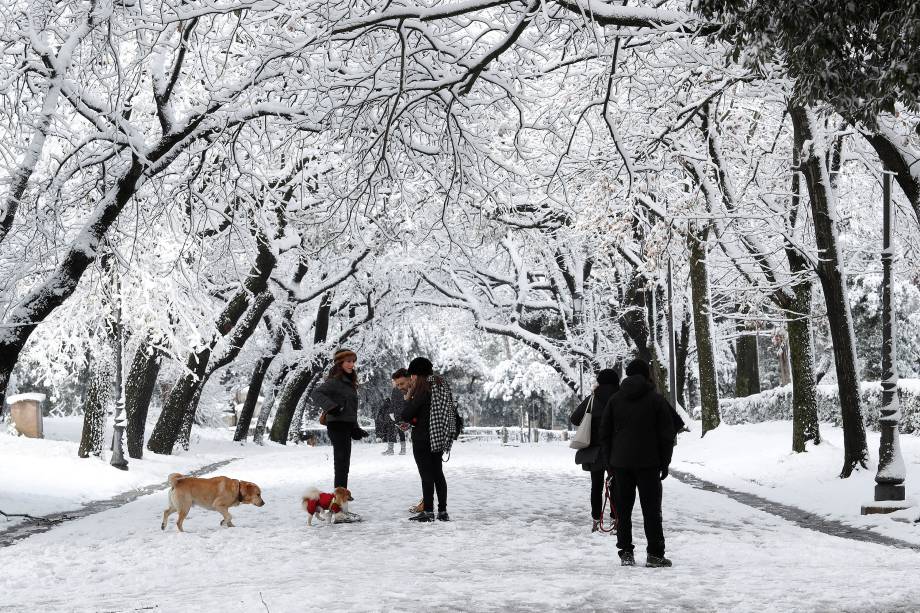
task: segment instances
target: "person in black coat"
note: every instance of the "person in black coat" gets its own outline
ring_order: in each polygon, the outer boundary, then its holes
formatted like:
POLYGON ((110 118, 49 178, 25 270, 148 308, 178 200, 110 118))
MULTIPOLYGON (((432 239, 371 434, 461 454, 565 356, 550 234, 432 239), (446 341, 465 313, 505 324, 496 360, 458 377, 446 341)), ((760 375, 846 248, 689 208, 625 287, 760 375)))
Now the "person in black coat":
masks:
MULTIPOLYGON (((575 462, 582 465, 583 470, 591 472, 590 502, 592 519, 592 532, 599 531, 603 502, 603 492, 606 474, 607 459, 602 455, 601 431, 609 400, 619 390, 619 376, 614 369, 604 369, 597 372, 597 384, 591 396, 586 397, 577 407, 569 419, 573 425, 579 426, 584 418, 589 402, 592 406, 591 437, 589 446, 577 451, 575 455, 575 462)), ((614 516, 613 507, 610 516, 614 516)))
POLYGON ((662 524, 662 481, 666 478, 671 460, 676 433, 668 401, 656 389, 651 380, 649 363, 636 358, 627 367, 619 391, 611 397, 602 426, 601 436, 602 452, 614 477, 614 498, 618 516, 617 545, 622 565, 629 566, 636 564, 633 551, 631 516, 638 488, 647 542, 647 567, 671 566, 671 561, 665 558, 665 543, 662 524))
POLYGON ((447 485, 443 470, 442 452, 432 452, 429 425, 432 399, 429 378, 433 373, 433 366, 427 358, 417 357, 410 362, 407 371, 413 386, 407 397, 407 404, 401 415, 401 420, 412 425, 411 439, 413 446, 413 455, 416 462, 422 484, 423 502, 423 510, 408 519, 413 521, 430 522, 435 519, 433 508, 435 491, 437 492, 438 504, 437 520, 450 521, 446 507, 447 499, 447 485))
POLYGON ((356 355, 353 351, 345 349, 335 351, 332 367, 326 380, 312 392, 311 397, 314 403, 324 411, 328 435, 333 447, 334 475, 334 487, 347 487, 352 446, 353 433, 360 430, 358 426, 358 405, 356 355))

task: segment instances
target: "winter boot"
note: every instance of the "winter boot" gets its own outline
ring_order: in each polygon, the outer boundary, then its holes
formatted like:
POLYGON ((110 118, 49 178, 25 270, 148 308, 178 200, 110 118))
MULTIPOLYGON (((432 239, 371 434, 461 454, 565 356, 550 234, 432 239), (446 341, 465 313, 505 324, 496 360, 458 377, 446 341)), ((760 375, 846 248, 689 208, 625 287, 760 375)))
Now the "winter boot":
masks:
POLYGON ((425 522, 432 522, 435 520, 435 516, 433 512, 427 511, 422 511, 422 512, 408 518, 410 521, 425 522))
POLYGON ((402 441, 400 447, 399 455, 405 455, 406 453, 406 445, 405 441, 402 441))
POLYGON ((634 555, 632 551, 622 551, 619 553, 621 561, 621 566, 635 566, 635 560, 634 555))
POLYGON ((649 554, 646 561, 646 567, 654 568, 671 567, 673 563, 668 559, 663 556, 656 556, 649 554))
POLYGON ((382 455, 394 455, 394 446, 392 442, 389 442, 386 450, 382 452, 382 455))
POLYGON ((445 511, 439 511, 437 515, 437 520, 440 521, 450 521, 450 519, 449 514, 445 511))

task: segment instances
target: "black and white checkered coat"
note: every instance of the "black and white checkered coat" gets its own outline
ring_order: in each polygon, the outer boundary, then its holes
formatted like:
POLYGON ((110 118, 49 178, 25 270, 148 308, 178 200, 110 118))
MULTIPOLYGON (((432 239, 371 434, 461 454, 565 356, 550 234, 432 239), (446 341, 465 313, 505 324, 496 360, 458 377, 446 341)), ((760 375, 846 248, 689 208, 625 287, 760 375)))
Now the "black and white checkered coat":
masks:
POLYGON ((457 420, 457 408, 449 385, 443 378, 436 376, 429 376, 428 381, 431 391, 431 404, 429 422, 430 448, 433 453, 449 453, 453 442, 456 436, 457 420))

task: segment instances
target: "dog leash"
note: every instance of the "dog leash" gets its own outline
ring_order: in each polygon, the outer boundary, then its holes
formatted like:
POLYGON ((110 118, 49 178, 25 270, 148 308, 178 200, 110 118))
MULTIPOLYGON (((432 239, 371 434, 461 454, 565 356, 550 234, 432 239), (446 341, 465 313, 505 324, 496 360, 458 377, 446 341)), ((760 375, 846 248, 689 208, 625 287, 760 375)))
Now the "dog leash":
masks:
POLYGON ((618 521, 618 517, 616 511, 615 505, 611 504, 611 509, 613 517, 613 523, 609 528, 605 528, 604 523, 604 519, 607 505, 610 500, 609 483, 609 479, 605 479, 605 497, 603 502, 599 524, 599 531, 606 533, 611 533, 617 531, 618 521))

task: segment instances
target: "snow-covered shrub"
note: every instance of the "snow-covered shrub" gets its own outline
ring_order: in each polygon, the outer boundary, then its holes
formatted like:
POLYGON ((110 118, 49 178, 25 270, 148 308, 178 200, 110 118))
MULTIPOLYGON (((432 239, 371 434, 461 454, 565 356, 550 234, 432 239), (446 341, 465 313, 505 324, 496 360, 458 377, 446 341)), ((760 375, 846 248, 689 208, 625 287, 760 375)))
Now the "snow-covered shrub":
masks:
MULTIPOLYGON (((728 424, 753 423, 776 420, 792 420, 792 386, 788 385, 767 390, 762 393, 739 399, 721 399, 720 406, 723 422, 728 424)), ((902 414, 899 431, 906 433, 920 433, 920 379, 901 379, 898 386, 899 397, 902 414)), ((841 426, 841 416, 836 385, 818 385, 818 418, 823 423, 829 423, 841 426)), ((881 403, 882 390, 880 382, 864 382, 861 387, 862 404, 866 426, 874 430, 878 430, 878 416, 881 403)), ((698 419, 699 407, 695 407, 694 414, 698 419)))

